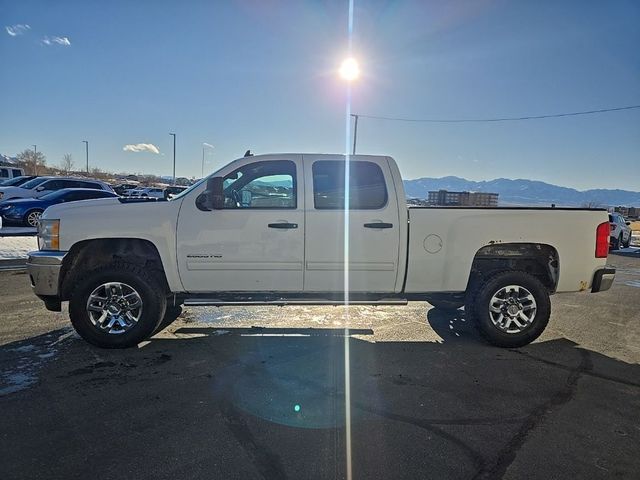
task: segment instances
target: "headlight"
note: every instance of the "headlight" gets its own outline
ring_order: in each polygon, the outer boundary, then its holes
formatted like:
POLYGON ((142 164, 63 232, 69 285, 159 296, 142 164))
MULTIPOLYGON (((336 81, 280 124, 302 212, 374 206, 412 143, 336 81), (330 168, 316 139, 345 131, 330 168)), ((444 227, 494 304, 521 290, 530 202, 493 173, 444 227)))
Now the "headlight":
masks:
POLYGON ((59 250, 59 233, 60 219, 40 219, 38 225, 38 245, 40 250, 59 250))

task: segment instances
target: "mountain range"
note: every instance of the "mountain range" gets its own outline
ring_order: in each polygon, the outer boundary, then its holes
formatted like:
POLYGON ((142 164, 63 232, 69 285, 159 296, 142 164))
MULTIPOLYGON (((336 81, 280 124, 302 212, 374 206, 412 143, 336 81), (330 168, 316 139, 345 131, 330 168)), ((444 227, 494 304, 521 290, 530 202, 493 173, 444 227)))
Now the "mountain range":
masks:
POLYGON ((404 184, 407 197, 424 199, 428 197, 428 192, 437 190, 491 192, 499 194, 499 205, 504 206, 514 205, 531 206, 551 205, 576 207, 585 206, 631 206, 640 207, 640 192, 616 189, 595 189, 582 191, 538 181, 523 179, 510 179, 502 178, 486 181, 473 181, 453 176, 438 178, 427 177, 411 180, 405 180, 404 184))

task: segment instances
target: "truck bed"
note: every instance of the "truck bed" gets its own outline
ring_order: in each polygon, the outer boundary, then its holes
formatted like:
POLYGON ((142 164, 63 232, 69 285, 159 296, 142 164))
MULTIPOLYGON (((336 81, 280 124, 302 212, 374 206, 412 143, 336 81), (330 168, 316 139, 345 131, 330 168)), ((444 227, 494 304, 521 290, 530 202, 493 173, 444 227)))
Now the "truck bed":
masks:
POLYGON ((585 290, 590 287, 594 272, 602 265, 602 259, 596 259, 594 254, 596 229, 599 224, 608 221, 608 213, 604 209, 582 208, 515 207, 480 208, 476 207, 409 207, 408 211, 409 221, 408 258, 405 286, 406 293, 422 291, 462 292, 466 289, 473 260, 479 250, 488 245, 522 243, 548 245, 556 251, 560 265, 557 292, 585 290))

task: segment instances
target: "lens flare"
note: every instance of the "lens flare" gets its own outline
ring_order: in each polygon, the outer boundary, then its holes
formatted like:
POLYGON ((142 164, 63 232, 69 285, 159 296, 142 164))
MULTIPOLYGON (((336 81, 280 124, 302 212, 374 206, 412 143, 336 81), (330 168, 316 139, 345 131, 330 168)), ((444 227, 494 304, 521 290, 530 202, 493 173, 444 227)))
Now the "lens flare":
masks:
POLYGON ((340 67, 339 72, 340 76, 345 80, 350 82, 358 79, 360 75, 360 68, 358 63, 356 59, 352 58, 346 58, 342 63, 340 67))

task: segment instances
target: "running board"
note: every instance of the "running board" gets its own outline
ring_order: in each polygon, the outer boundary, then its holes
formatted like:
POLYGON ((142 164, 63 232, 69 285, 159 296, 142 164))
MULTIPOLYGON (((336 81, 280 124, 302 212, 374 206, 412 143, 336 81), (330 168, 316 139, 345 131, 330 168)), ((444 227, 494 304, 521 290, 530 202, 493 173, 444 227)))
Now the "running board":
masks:
MULTIPOLYGON (((184 306, 264 306, 269 305, 274 306, 297 305, 338 306, 345 305, 344 299, 284 298, 258 300, 260 299, 231 299, 227 300, 212 298, 187 298, 184 301, 184 306)), ((407 299, 401 298, 382 298, 366 300, 361 299, 355 300, 349 300, 348 305, 405 305, 408 303, 407 299)))

